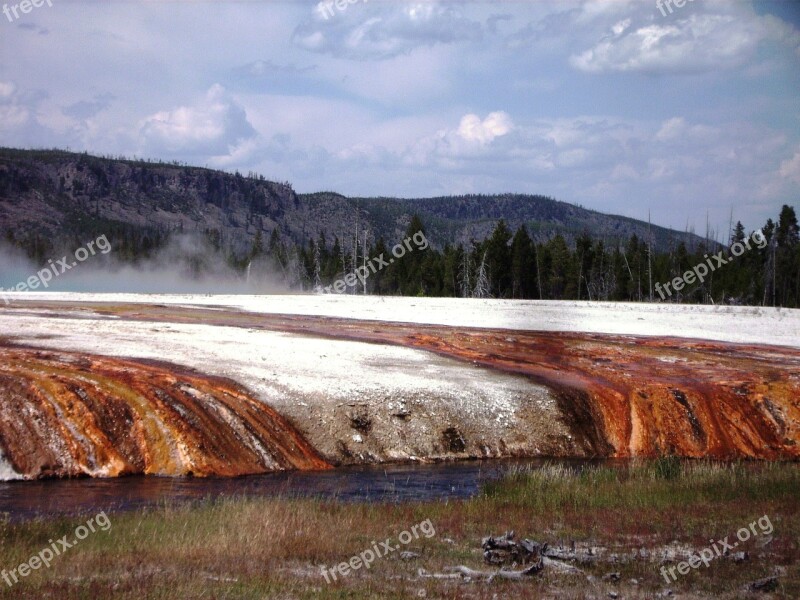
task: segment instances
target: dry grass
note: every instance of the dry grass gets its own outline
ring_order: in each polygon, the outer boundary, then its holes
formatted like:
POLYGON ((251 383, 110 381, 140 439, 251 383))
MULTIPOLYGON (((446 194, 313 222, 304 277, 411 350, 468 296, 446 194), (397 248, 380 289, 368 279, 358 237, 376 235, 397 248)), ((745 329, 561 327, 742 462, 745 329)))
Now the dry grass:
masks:
MULTIPOLYGON (((112 529, 94 534, 55 560, 50 568, 36 571, 11 588, 0 579, 0 598, 126 599, 207 598, 501 598, 505 597, 562 598, 606 597, 611 590, 626 598, 651 598, 669 586, 681 598, 742 597, 741 586, 779 570, 781 586, 771 597, 800 598, 798 498, 800 494, 800 468, 794 464, 716 465, 708 463, 674 464, 665 462, 636 464, 621 468, 592 468, 579 473, 556 466, 515 474, 486 488, 484 495, 465 501, 392 505, 342 503, 307 499, 239 499, 111 515, 112 529), (580 566, 592 577, 545 574, 522 583, 445 581, 418 578, 418 568, 439 573, 445 566, 461 564, 484 570, 479 549, 481 536, 513 529, 523 536, 551 543, 588 542, 622 553, 641 548, 658 549, 675 541, 698 549, 735 531, 767 513, 774 527, 771 543, 759 548, 756 539, 744 545, 751 558, 740 564, 721 559, 666 586, 654 561, 640 559, 614 564, 606 561, 580 566), (422 556, 412 561, 400 561, 397 552, 328 586, 320 574, 320 565, 335 565, 370 547, 373 541, 392 537, 429 518, 437 530, 435 537, 417 539, 407 546, 422 556), (623 576, 619 584, 603 583, 601 576, 616 570, 623 576)), ((86 520, 75 518, 13 524, 0 521, 0 567, 11 569, 86 520)))

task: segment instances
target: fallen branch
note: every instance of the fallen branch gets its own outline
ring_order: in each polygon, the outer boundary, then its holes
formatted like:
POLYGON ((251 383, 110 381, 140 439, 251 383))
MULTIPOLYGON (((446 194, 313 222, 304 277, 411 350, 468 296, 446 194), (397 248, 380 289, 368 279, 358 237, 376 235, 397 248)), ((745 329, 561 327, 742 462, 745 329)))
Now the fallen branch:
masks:
POLYGON ((422 569, 418 569, 418 575, 423 578, 450 579, 463 578, 473 580, 478 580, 483 579, 490 582, 496 578, 518 581, 529 578, 538 573, 542 568, 542 564, 538 563, 519 571, 514 571, 502 569, 491 572, 474 570, 463 565, 448 567, 444 568, 445 573, 429 573, 422 569))
POLYGON ((582 570, 574 566, 567 563, 562 562, 558 560, 546 557, 542 557, 543 566, 551 567, 558 571, 562 573, 571 574, 585 574, 582 570))
POLYGON ((490 564, 529 564, 523 570, 510 570, 503 567, 495 571, 480 571, 461 565, 444 568, 445 573, 429 573, 423 569, 418 570, 419 578, 482 580, 490 582, 497 578, 515 581, 526 580, 539 573, 546 567, 563 574, 585 574, 581 569, 546 555, 548 548, 547 544, 542 544, 526 539, 518 542, 514 540, 515 534, 507 531, 503 536, 483 538, 481 545, 484 551, 484 561, 490 564))

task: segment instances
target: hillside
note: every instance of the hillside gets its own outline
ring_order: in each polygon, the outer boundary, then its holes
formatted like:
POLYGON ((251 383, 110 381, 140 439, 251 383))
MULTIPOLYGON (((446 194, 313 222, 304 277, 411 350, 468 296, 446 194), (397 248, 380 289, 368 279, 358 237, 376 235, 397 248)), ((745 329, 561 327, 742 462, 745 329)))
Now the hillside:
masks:
MULTIPOLYGON (((403 234, 415 212, 421 217, 433 247, 487 238, 501 217, 514 229, 525 223, 537 240, 546 240, 561 232, 569 242, 584 231, 608 241, 626 240, 633 234, 646 239, 649 224, 629 218, 602 214, 541 196, 517 195, 460 196, 423 199, 350 198, 334 193, 296 194, 290 184, 267 181, 263 176, 234 174, 199 167, 100 157, 64 151, 35 151, 0 148, 0 234, 11 239, 45 246, 63 246, 104 232, 110 236, 149 236, 157 241, 172 232, 205 234, 218 245, 240 253, 250 248, 259 230, 265 240, 277 229, 282 238, 301 244, 323 232, 327 238, 349 240, 356 230, 369 230, 371 239, 395 240, 403 234)), ((697 237, 655 226, 651 227, 654 248, 667 251, 681 240, 700 241, 697 237)))

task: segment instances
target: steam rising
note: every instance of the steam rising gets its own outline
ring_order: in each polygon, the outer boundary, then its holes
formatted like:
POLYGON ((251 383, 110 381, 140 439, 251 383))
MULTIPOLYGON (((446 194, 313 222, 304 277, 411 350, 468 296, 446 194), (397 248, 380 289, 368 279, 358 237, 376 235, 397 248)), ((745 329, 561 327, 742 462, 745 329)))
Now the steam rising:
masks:
MULTIPOLYGON (((290 292, 289 275, 272 267, 269 260, 263 257, 253 261, 250 267, 241 272, 229 264, 205 239, 189 235, 175 235, 167 245, 150 257, 133 262, 123 262, 118 256, 119 243, 111 238, 112 251, 104 255, 100 251, 50 280, 46 289, 42 285, 34 291, 64 291, 102 293, 177 293, 239 294, 284 293, 290 292)), ((55 263, 65 255, 70 266, 75 260, 76 247, 56 253, 41 265, 29 260, 21 250, 4 242, 0 246, 0 287, 9 290, 26 281, 48 266, 50 259, 55 263)))

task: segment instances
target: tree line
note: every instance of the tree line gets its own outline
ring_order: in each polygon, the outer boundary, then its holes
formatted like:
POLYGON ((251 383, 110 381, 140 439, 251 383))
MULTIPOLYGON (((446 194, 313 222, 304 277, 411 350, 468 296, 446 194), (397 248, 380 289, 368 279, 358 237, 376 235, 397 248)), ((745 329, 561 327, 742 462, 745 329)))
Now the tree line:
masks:
MULTIPOLYGON (((794 208, 784 205, 776 221, 769 219, 759 231, 765 244, 748 244, 745 252, 732 259, 729 249, 712 241, 702 241, 690 250, 683 241, 667 251, 654 251, 648 240, 632 235, 626 243, 608 244, 586 232, 578 236, 571 247, 560 233, 546 240, 534 240, 524 225, 512 232, 502 218, 487 239, 464 245, 450 245, 411 252, 348 289, 347 293, 420 296, 559 300, 663 301, 656 292, 656 284, 673 281, 720 252, 727 258, 725 264, 709 273, 706 278, 671 294, 665 301, 681 303, 758 305, 800 307, 800 232, 794 208)), ((366 257, 391 256, 389 244, 382 239, 372 242, 365 236, 344 242, 337 237, 329 241, 324 234, 301 245, 283 244, 276 229, 266 247, 257 239, 249 260, 265 255, 282 272, 287 273, 292 285, 307 290, 319 289, 357 269, 366 257)), ((730 233, 729 246, 742 242, 753 235, 739 221, 730 233)), ((406 237, 425 230, 424 223, 415 215, 407 228, 406 237)))
MULTIPOLYGON (((752 243, 747 251, 711 272, 702 282, 696 281, 663 299, 657 294, 658 285, 675 280, 721 251, 729 258, 730 252, 715 242, 705 240, 689 249, 683 241, 668 250, 656 251, 650 240, 632 235, 626 242, 611 242, 584 232, 570 244, 560 233, 547 239, 535 239, 524 225, 513 232, 501 218, 488 238, 465 244, 449 244, 441 248, 414 249, 353 285, 348 285, 345 293, 356 294, 554 300, 663 301, 680 303, 727 304, 800 307, 800 236, 795 208, 784 205, 775 222, 770 218, 760 230, 766 243, 758 246, 752 243)), ((265 241, 260 230, 244 248, 239 240, 227 239, 214 229, 201 234, 204 248, 185 258, 190 277, 203 276, 206 264, 223 261, 243 278, 277 278, 285 285, 297 291, 320 291, 380 255, 390 259, 393 241, 371 238, 368 231, 354 232, 352 236, 329 238, 324 232, 302 243, 283 237, 276 227, 265 241)), ((83 217, 79 227, 84 235, 106 234, 114 248, 113 256, 118 262, 135 263, 155 256, 181 233, 83 217)), ((38 234, 19 238, 6 231, 6 242, 24 249, 33 262, 43 263, 56 252, 52 239, 38 234)), ((751 236, 739 221, 730 233, 729 246, 743 241, 751 236)), ((426 230, 421 218, 413 216, 407 228, 406 237, 426 230)), ((69 240, 78 246, 84 241, 74 236, 69 240)))

